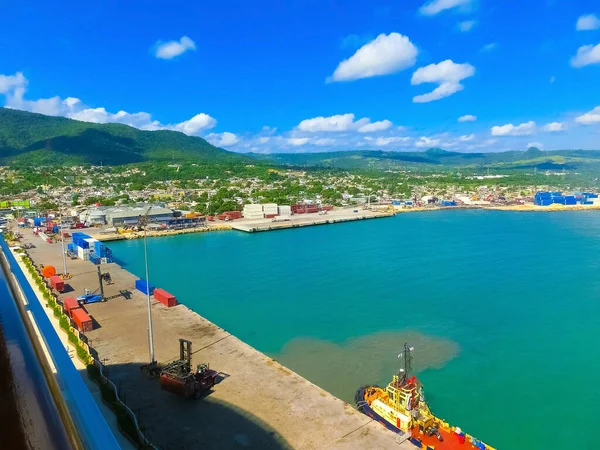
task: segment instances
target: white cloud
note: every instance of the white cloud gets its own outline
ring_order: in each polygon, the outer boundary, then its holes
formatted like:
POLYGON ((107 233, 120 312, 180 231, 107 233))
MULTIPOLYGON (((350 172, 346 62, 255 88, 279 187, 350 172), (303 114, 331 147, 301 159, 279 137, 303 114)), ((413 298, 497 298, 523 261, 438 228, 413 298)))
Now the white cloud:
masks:
POLYGON ((581 31, 600 29, 600 19, 596 15, 592 14, 584 15, 579 17, 576 26, 576 30, 581 31))
POLYGON ((412 101, 416 103, 421 103, 433 101, 449 96, 465 88, 459 81, 475 75, 475 67, 469 64, 457 64, 450 60, 446 60, 437 64, 433 64, 417 69, 413 74, 411 81, 411 85, 418 85, 424 83, 437 83, 440 85, 430 93, 415 96, 412 101))
POLYGON ((524 136, 533 134, 535 130, 535 121, 528 121, 530 122, 523 123, 517 126, 513 125, 512 123, 501 126, 496 126, 492 127, 491 132, 492 136, 524 136))
POLYGON ((384 121, 379 121, 366 124, 358 128, 358 132, 364 133, 382 131, 388 129, 393 126, 392 122, 388 120, 382 120, 384 121))
POLYGON ((528 149, 532 147, 539 148, 537 149, 543 150, 545 145, 539 142, 530 142, 524 147, 527 149, 528 149))
POLYGON ((543 129, 548 132, 558 132, 566 130, 566 128, 563 122, 553 122, 545 125, 543 129))
POLYGON ((336 145, 336 139, 330 138, 319 138, 314 141, 314 144, 320 146, 336 145))
POLYGON ((103 107, 92 108, 84 104, 80 99, 73 97, 62 99, 57 96, 45 99, 29 100, 24 97, 28 81, 21 73, 10 76, 0 75, 0 94, 4 94, 6 107, 54 116, 62 116, 82 121, 97 123, 119 123, 145 130, 159 130, 164 129, 181 131, 189 135, 196 135, 203 131, 213 128, 218 124, 216 120, 207 114, 201 113, 186 121, 175 124, 164 124, 152 119, 151 113, 143 112, 130 113, 122 110, 112 114, 103 107))
POLYGON ((195 42, 188 37, 184 36, 178 41, 173 40, 165 42, 158 41, 155 45, 155 56, 160 59, 171 59, 175 57, 180 55, 189 50, 195 50, 196 46, 195 42))
POLYGON ((401 137, 394 136, 390 137, 380 137, 376 138, 368 137, 363 138, 367 141, 372 142, 376 146, 386 146, 392 144, 405 144, 410 141, 410 137, 401 137))
POLYGON ((575 121, 578 123, 585 125, 600 124, 600 105, 592 110, 576 118, 575 121))
POLYGON ((485 45, 479 50, 482 52, 489 52, 497 48, 499 44, 495 43, 490 43, 485 45))
POLYGON ((333 131, 346 131, 369 123, 369 119, 361 119, 355 122, 354 120, 355 115, 351 113, 337 115, 326 117, 321 116, 301 121, 297 128, 302 131, 310 132, 333 131))
POLYGON ((238 137, 234 134, 229 132, 225 132, 221 133, 212 133, 206 136, 207 141, 208 141, 214 145, 220 147, 225 147, 232 146, 238 143, 239 141, 238 137))
POLYGON ((459 140, 462 142, 468 142, 473 140, 476 138, 475 134, 471 134, 469 135, 463 135, 459 137, 459 140))
POLYGON ((260 137, 258 140, 260 144, 264 144, 270 141, 270 137, 260 137))
POLYGON ((458 122, 473 122, 477 120, 477 117, 473 115, 467 114, 468 115, 464 115, 458 118, 458 122))
POLYGON ((203 113, 200 113, 188 120, 175 125, 174 127, 177 131, 181 131, 185 133, 185 134, 194 135, 201 131, 214 128, 218 122, 216 120, 207 114, 203 113))
POLYGON ((262 132, 268 134, 272 135, 272 134, 276 133, 277 129, 277 127, 263 126, 262 128, 262 132))
POLYGON ((306 144, 310 141, 309 140, 308 138, 288 138, 287 141, 290 144, 296 146, 301 146, 306 144))
POLYGON ((376 39, 366 44, 356 51, 354 55, 347 59, 339 63, 332 76, 327 79, 327 82, 347 81, 394 73, 412 66, 415 64, 418 51, 415 45, 410 42, 409 38, 398 33, 393 32, 388 35, 384 34, 380 34, 376 39))
POLYGON ((8 76, 0 74, 0 94, 6 94, 14 91, 20 89, 25 89, 27 84, 27 80, 21 72, 18 72, 14 75, 8 75, 8 76))
POLYGON ((425 137, 421 137, 418 139, 420 140, 415 143, 416 147, 421 148, 429 148, 434 147, 439 145, 441 141, 440 139, 436 139, 425 137))
POLYGON ((600 63, 600 44, 594 45, 586 45, 579 48, 576 55, 571 58, 571 65, 576 68, 580 68, 589 65, 593 64, 600 63))
POLYGON ((343 114, 326 117, 321 116, 301 121, 297 128, 298 130, 306 132, 339 132, 356 130, 362 133, 367 132, 372 132, 385 130, 393 126, 392 122, 388 120, 374 122, 370 122, 370 118, 362 118, 355 121, 355 115, 352 113, 343 114))
POLYGON ((473 1, 471 0, 431 0, 420 8, 420 13, 424 15, 431 16, 435 15, 445 10, 451 9, 456 7, 468 5, 473 1))
POLYGON ((458 23, 457 25, 460 31, 463 32, 467 32, 473 29, 473 27, 477 24, 477 20, 466 20, 468 21, 463 21, 458 23))

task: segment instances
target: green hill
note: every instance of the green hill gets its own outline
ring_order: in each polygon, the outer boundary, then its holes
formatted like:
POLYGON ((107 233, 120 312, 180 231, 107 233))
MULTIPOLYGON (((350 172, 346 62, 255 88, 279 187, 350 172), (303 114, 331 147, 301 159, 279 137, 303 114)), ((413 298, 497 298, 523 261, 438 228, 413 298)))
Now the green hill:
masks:
POLYGON ((208 163, 231 163, 251 161, 248 157, 218 148, 199 137, 188 136, 180 132, 163 130, 157 131, 145 131, 121 124, 100 124, 85 122, 4 108, 0 108, 0 164, 38 165, 93 164, 118 165, 151 161, 166 161, 208 163))
POLYGON ((433 148, 423 152, 365 151, 351 151, 291 154, 251 155, 256 158, 277 164, 304 167, 329 167, 349 170, 358 169, 392 170, 406 168, 439 170, 445 168, 475 168, 488 167, 492 169, 515 170, 527 170, 536 168, 540 170, 577 170, 585 172, 600 171, 600 151, 574 150, 548 151, 542 151, 536 148, 531 148, 526 151, 517 151, 478 153, 464 153, 447 151, 437 148, 433 148))

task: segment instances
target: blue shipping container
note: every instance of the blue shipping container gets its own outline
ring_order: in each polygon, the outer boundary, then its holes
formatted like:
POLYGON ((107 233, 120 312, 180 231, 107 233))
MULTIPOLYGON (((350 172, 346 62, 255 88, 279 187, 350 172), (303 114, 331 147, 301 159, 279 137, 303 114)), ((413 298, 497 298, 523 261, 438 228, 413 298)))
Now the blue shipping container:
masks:
MULTIPOLYGON (((136 280, 135 285, 136 289, 145 294, 148 294, 147 290, 148 286, 146 280, 142 279, 138 279, 140 280, 136 280)), ((150 284, 149 287, 150 295, 152 295, 154 291, 155 287, 154 286, 150 284)))

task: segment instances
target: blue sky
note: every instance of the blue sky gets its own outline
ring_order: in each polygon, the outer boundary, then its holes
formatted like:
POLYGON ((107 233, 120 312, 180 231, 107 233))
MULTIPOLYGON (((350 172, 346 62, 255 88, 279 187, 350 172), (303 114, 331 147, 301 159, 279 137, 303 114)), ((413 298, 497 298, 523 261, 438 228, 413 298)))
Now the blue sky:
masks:
POLYGON ((128 1, 83 2, 79 1, 43 2, 37 0, 4 4, 0 24, 0 105, 97 122, 122 122, 145 129, 173 129, 197 135, 233 151, 296 152, 361 149, 414 150, 435 146, 458 151, 524 150, 531 143, 547 149, 581 148, 600 149, 600 4, 594 0, 370 0, 322 0, 186 2, 128 1))

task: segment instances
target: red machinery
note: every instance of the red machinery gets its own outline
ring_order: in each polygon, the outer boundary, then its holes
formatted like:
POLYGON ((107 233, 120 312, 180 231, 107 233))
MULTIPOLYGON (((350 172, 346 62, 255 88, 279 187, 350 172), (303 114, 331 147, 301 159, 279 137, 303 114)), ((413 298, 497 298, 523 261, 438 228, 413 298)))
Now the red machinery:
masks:
POLYGON ((165 366, 160 373, 160 380, 161 388, 186 398, 198 398, 202 392, 211 388, 216 384, 217 380, 218 372, 209 368, 209 364, 203 363, 198 365, 194 373, 191 369, 191 349, 192 343, 184 339, 179 339, 180 345, 180 359, 165 366))

